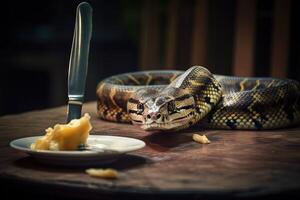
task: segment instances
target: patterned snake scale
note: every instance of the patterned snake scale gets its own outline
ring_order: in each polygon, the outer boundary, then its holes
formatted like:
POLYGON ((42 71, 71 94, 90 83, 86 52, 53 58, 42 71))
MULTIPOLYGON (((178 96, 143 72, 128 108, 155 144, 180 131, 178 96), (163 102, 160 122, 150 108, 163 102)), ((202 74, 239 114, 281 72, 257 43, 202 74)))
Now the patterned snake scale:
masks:
POLYGON ((300 121, 300 86, 298 82, 288 79, 239 77, 214 75, 203 67, 195 66, 185 71, 168 71, 164 70, 152 71, 145 71, 121 74, 109 77, 100 82, 97 87, 97 113, 100 118, 111 121, 120 122, 130 122, 141 127, 145 130, 164 131, 170 131, 184 129, 196 124, 204 128, 221 129, 271 129, 282 128, 297 125, 300 121))

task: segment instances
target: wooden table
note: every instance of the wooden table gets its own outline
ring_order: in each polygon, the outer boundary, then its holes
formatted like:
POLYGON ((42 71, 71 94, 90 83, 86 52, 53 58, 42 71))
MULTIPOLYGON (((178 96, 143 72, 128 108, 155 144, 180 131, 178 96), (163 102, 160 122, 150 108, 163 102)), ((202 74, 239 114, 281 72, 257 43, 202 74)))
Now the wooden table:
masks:
POLYGON ((17 115, 5 116, 0 118, 0 180, 5 186, 4 194, 11 195, 20 193, 39 197, 46 195, 61 197, 99 199, 123 198, 128 199, 153 199, 160 196, 166 199, 182 198, 197 199, 203 198, 207 199, 250 198, 255 197, 261 199, 266 197, 271 198, 291 197, 293 195, 299 196, 300 186, 300 128, 293 128, 284 130, 268 131, 231 131, 217 130, 201 131, 211 140, 211 144, 204 145, 194 142, 191 137, 195 130, 190 130, 178 133, 171 133, 153 134, 145 132, 129 124, 120 124, 108 122, 97 119, 95 113, 97 105, 93 102, 85 105, 83 111, 92 115, 93 134, 114 135, 128 136, 140 139, 146 142, 147 146, 139 151, 124 156, 117 161, 106 166, 119 170, 121 174, 118 180, 108 180, 91 177, 84 172, 85 168, 75 168, 71 169, 46 166, 38 163, 25 154, 9 147, 9 142, 14 139, 29 136, 44 134, 44 129, 57 123, 64 123, 66 118, 66 107, 62 107, 38 111, 34 111, 17 115))

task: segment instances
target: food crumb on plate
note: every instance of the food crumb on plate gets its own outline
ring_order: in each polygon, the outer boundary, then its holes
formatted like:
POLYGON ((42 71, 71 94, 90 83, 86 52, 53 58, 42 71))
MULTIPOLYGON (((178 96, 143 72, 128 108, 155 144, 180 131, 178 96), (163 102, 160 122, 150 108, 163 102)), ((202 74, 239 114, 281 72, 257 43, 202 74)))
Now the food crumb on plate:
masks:
POLYGON ((89 168, 91 169, 87 169, 86 172, 88 174, 91 176, 95 177, 111 179, 114 179, 118 177, 118 171, 114 169, 108 168, 109 169, 95 168, 89 168))
POLYGON ((193 140, 199 143, 204 144, 209 144, 210 142, 210 141, 205 135, 193 134, 192 139, 193 137, 193 140))

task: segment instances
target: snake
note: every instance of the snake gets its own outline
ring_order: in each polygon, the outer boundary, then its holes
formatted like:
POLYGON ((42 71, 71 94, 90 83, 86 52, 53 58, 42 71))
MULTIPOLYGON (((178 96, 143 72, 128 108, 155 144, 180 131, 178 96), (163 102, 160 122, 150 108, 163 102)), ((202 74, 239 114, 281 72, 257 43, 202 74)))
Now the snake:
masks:
POLYGON ((126 123, 131 123, 138 126, 147 131, 174 131, 186 129, 192 126, 213 129, 230 129, 253 130, 275 129, 289 127, 298 125, 300 121, 300 84, 295 80, 284 78, 258 77, 247 77, 229 76, 213 74, 207 69, 201 66, 194 66, 185 71, 173 70, 163 70, 141 71, 126 73, 110 76, 99 82, 96 89, 97 103, 97 114, 99 118, 110 121, 126 123))

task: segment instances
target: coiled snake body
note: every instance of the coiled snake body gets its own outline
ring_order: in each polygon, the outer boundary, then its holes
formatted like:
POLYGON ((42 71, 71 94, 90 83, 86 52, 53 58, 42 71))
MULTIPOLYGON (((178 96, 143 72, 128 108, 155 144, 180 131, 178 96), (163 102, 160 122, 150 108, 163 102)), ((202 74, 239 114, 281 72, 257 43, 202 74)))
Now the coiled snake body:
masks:
POLYGON ((270 129, 281 128, 298 124, 300 120, 300 86, 298 82, 288 79, 235 77, 215 75, 211 74, 207 69, 199 66, 194 66, 184 72, 180 71, 150 71, 127 73, 113 76, 105 79, 98 84, 97 91, 97 112, 99 117, 106 120, 120 122, 131 122, 146 130, 154 130, 159 131, 184 129, 196 124, 209 128, 222 129, 270 129))

